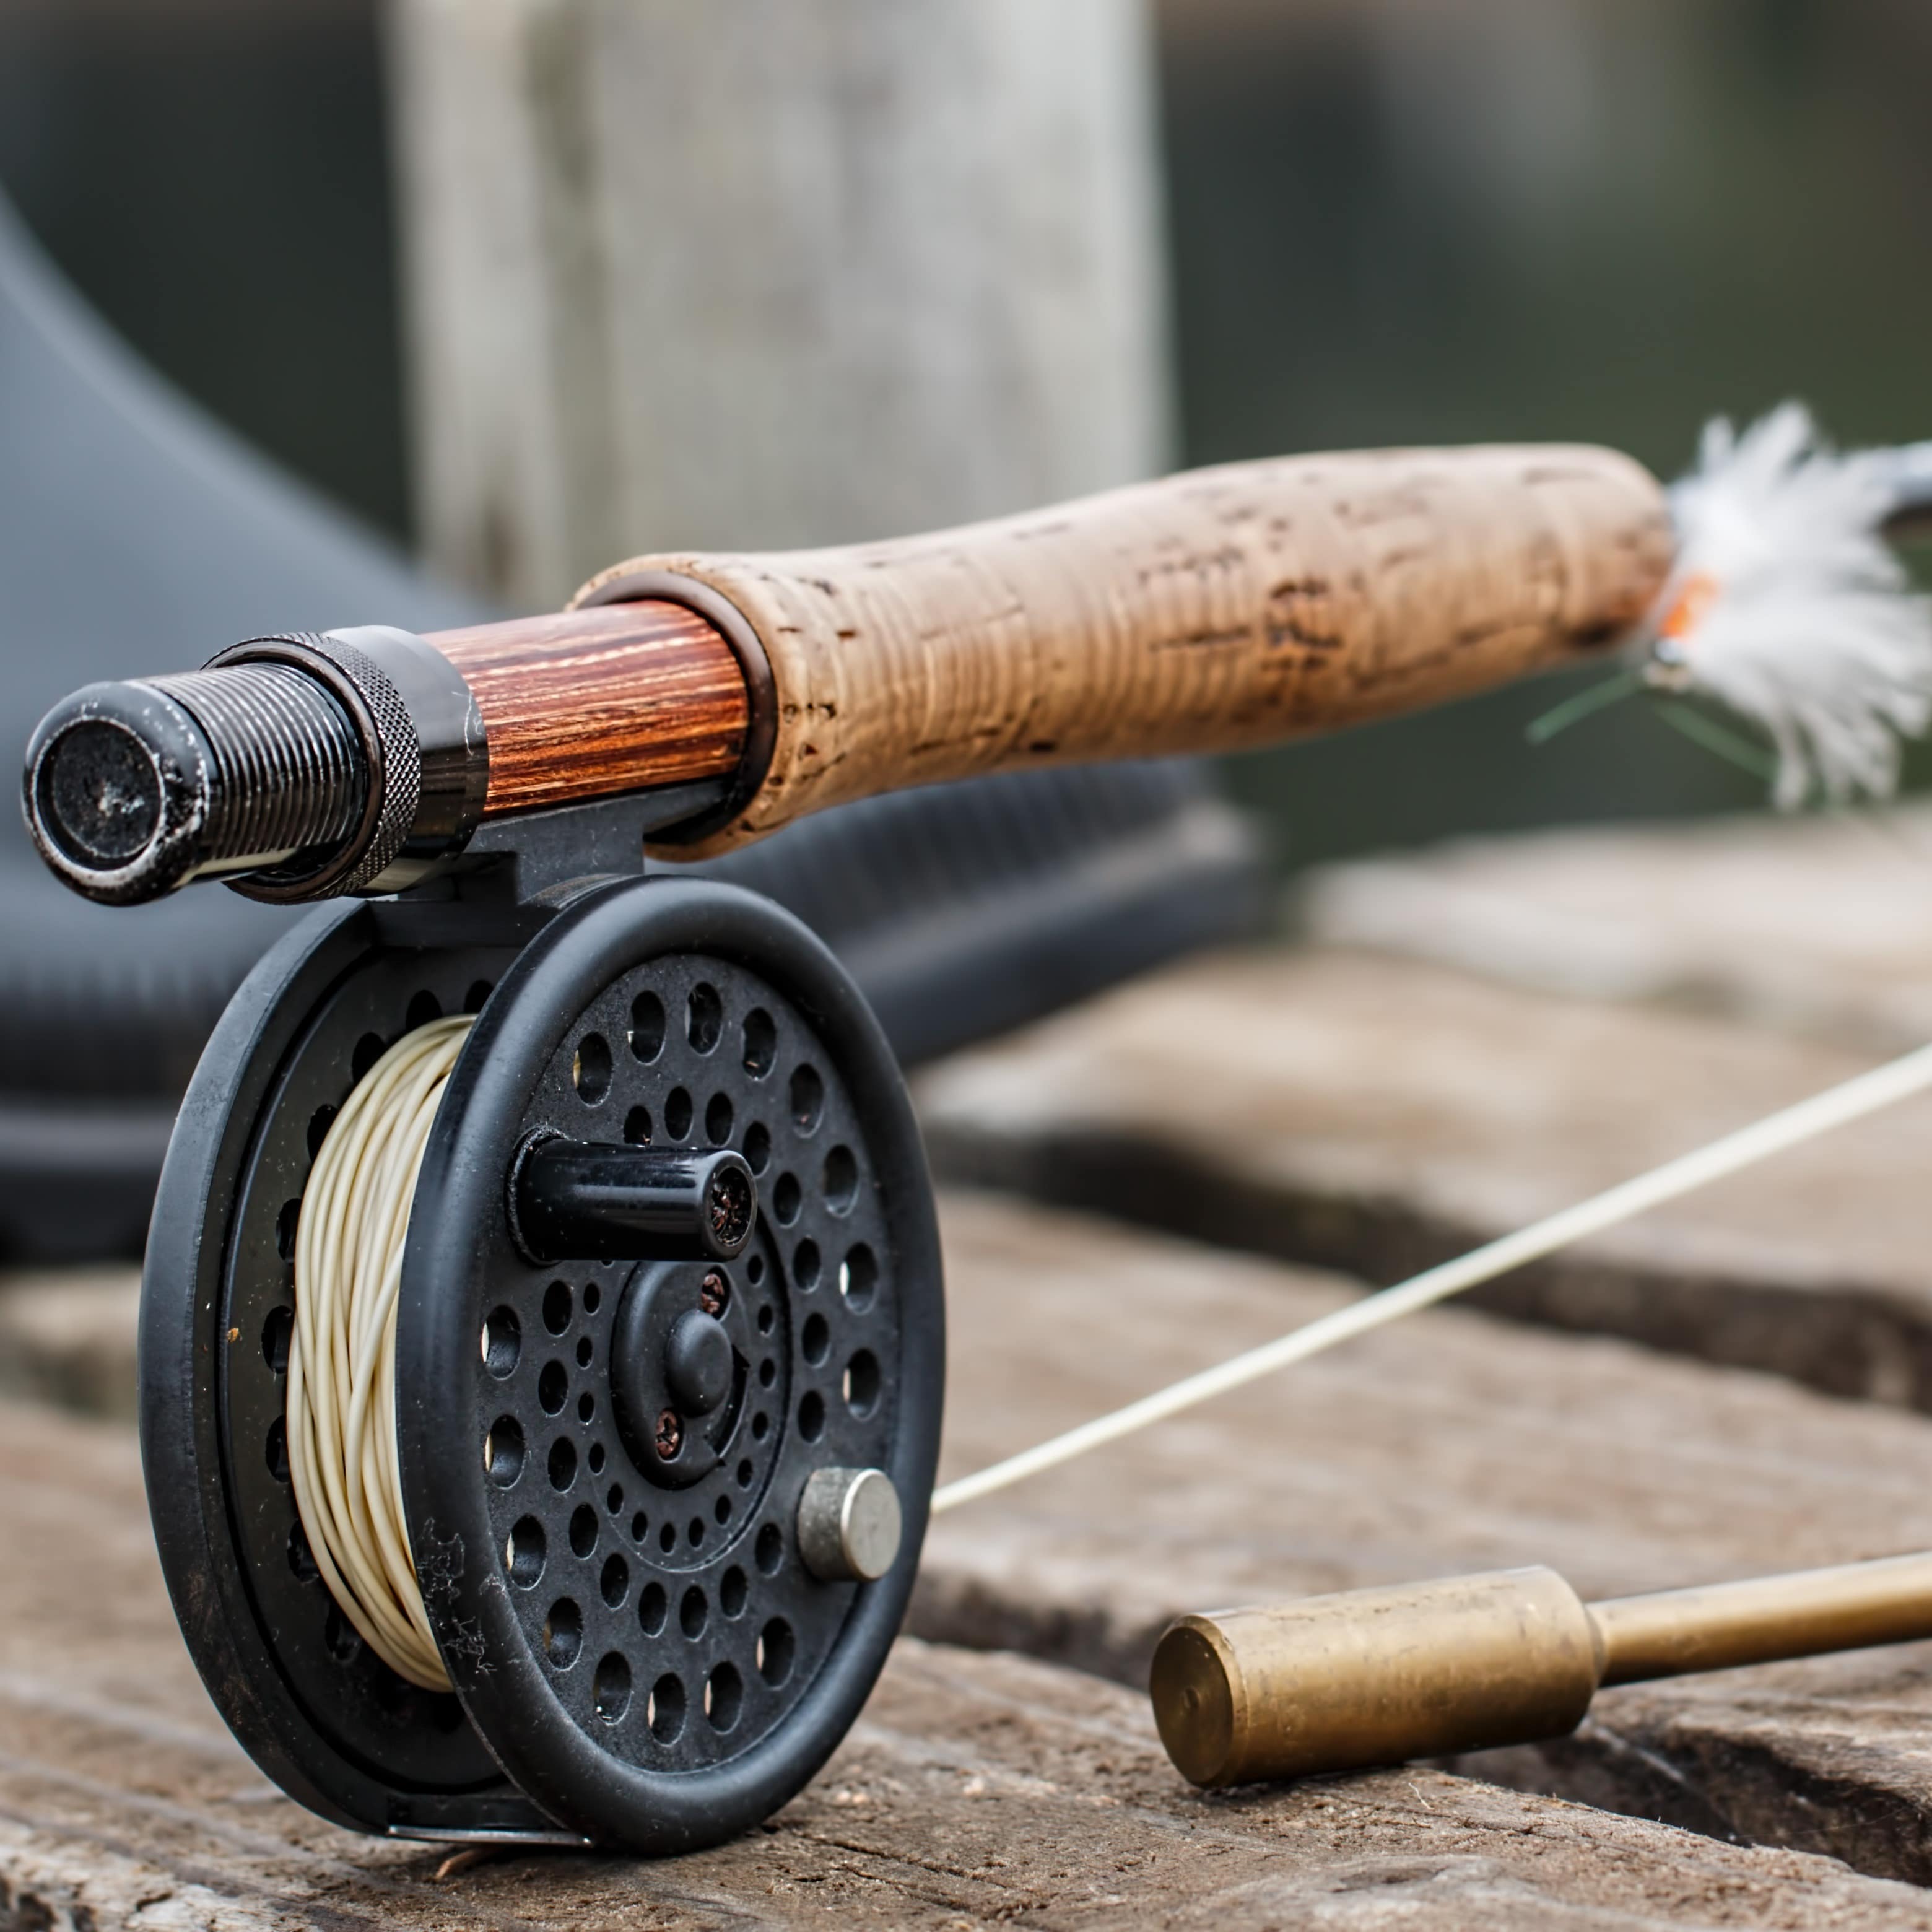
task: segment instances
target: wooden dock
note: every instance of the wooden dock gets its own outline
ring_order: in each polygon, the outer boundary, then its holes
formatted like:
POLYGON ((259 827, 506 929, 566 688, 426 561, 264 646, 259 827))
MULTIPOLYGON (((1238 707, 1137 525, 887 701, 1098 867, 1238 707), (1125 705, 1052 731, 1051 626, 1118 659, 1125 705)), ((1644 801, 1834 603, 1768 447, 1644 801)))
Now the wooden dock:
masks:
MULTIPOLYGON (((1932 1256, 1924 1226, 1932 1101, 1914 1103, 1501 1285, 1478 1306, 1438 1310, 940 1522, 930 1539, 911 1625, 860 1726, 814 1786, 762 1832, 712 1852, 659 1864, 554 1853, 458 1858, 337 1832, 283 1799, 229 1741, 188 1666, 158 1582, 130 1429, 132 1295, 127 1276, 16 1282, 0 1303, 0 1932, 31 1927, 933 1925, 1424 1928, 1931 1927, 1932 1645, 1607 1692, 1574 1738, 1462 1761, 1204 1798, 1168 1768, 1138 1684, 1157 1630, 1177 1611, 1524 1562, 1550 1563, 1588 1594, 1620 1593, 1932 1546, 1932 1256)), ((953 1337, 944 1474, 963 1472, 1297 1323, 1409 1268, 1583 1194, 1868 1064, 1910 1010, 1902 971, 1847 968, 1832 1004, 1750 994, 1763 962, 1684 931, 1629 886, 1631 868, 1725 866, 1723 832, 1686 842, 1624 834, 1618 916, 1660 957, 1700 948, 1708 998, 1687 1003, 1681 973, 1587 978, 1612 915, 1526 846, 1460 857, 1456 888, 1545 910, 1538 968, 1400 912, 1442 884, 1415 865, 1330 880, 1308 944, 1195 962, 928 1072, 920 1098, 941 1167, 953 1337)), ((1851 862, 1800 840, 1784 856, 1790 898, 1851 862)))

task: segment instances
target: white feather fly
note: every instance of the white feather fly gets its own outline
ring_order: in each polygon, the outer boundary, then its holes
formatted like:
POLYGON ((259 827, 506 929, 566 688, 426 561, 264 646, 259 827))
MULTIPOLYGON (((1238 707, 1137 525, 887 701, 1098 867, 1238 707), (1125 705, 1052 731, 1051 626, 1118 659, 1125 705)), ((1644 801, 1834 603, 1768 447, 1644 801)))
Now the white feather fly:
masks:
POLYGON ((1765 728, 1779 753, 1774 797, 1782 808, 1794 808, 1816 791, 1836 802, 1858 793, 1888 796, 1898 778, 1900 735, 1918 736, 1932 720, 1932 602, 1909 592, 1906 574, 1880 531, 1896 500, 1886 452, 1836 453, 1822 444, 1807 410, 1788 402, 1739 435, 1721 418, 1704 430, 1697 468, 1672 492, 1680 545, 1676 565, 1650 617, 1648 678, 1670 688, 1706 692, 1765 728))

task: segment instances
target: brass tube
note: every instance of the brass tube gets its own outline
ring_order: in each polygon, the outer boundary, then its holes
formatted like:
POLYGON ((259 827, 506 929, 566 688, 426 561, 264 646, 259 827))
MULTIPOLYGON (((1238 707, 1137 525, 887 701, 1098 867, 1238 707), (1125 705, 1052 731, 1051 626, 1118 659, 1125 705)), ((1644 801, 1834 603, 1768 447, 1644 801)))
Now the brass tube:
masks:
POLYGON ((1917 1553, 1826 1568, 1607 1600, 1589 1606, 1590 1616, 1600 1632, 1604 1658, 1602 1684, 1610 1685, 1932 1637, 1932 1553, 1917 1553))
POLYGON ((1217 1786, 1352 1768, 1563 1732, 1581 1720, 1598 1683, 1597 1641, 1586 1609, 1566 1581, 1547 1568, 1528 1568, 1306 1599, 1284 1605, 1185 1618, 1168 1630, 1155 1652, 1150 1688, 1159 1731, 1175 1766, 1196 1784, 1217 1786))
POLYGON ((1567 1732, 1580 1721, 1598 1687, 1932 1636, 1932 1552, 1585 1604, 1555 1572, 1534 1568, 1316 1597, 1280 1606, 1187 1616, 1169 1628, 1155 1651, 1150 1688, 1158 1730, 1174 1766, 1194 1784, 1210 1786, 1299 1777, 1534 1741, 1567 1732))

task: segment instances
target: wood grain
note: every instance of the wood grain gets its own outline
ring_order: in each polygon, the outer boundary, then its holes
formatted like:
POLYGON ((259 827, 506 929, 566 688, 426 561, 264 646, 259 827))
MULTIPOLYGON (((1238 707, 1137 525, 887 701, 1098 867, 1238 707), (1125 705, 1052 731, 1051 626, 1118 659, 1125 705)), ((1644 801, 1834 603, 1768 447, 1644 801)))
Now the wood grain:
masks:
MULTIPOLYGON (((938 1169, 1216 1240, 1391 1281, 1524 1225, 1867 1069, 1870 1053, 1656 1006, 1582 1001, 1496 986, 1441 967, 1354 952, 1281 949, 1198 959, 927 1070, 916 1084, 929 1151, 938 1169)), ((1473 1298, 1528 1320, 1625 1335, 1661 1348, 1779 1373, 1833 1392, 1932 1410, 1932 1261, 1925 1244, 1925 1174, 1932 1169, 1932 1102, 1922 1097, 1838 1131, 1501 1279, 1473 1298)))
POLYGON ((651 787, 728 775, 736 770, 746 740, 749 713, 743 675, 728 646, 705 620, 676 604, 642 602, 432 634, 428 640, 454 664, 471 686, 484 723, 490 753, 485 817, 556 806, 651 787))
POLYGON ((1142 1694, 1018 1657, 976 1655, 902 1639, 860 1723, 819 1778, 764 1829, 704 1853, 656 1862, 567 1853, 510 1854, 440 1873, 447 1848, 364 1838, 327 1825, 279 1796, 239 1752, 207 1705, 176 1630, 152 1552, 133 1432, 0 1402, 0 1924, 98 1932, 266 1932, 629 1928, 800 1928, 800 1932, 991 1932, 996 1928, 1241 1932, 1314 1924, 1343 1932, 1640 1932, 1729 1925, 1855 1932, 1932 1932, 1932 1902, 1915 1888, 1861 1875, 1830 1859, 1719 1843, 1654 1824, 1414 1768, 1223 1799, 1190 1791, 1166 1763, 1142 1694))
POLYGON ((685 857, 735 847, 815 808, 898 788, 1046 763, 1222 750, 1275 742, 1438 703, 1604 648, 1642 615, 1662 583, 1672 547, 1666 503, 1656 482, 1630 460, 1602 449, 1552 446, 1322 455, 1211 468, 964 530, 849 548, 744 556, 703 554, 636 559, 592 581, 579 598, 631 570, 659 568, 698 578, 733 601, 764 643, 777 685, 777 744, 761 789, 734 823, 685 857))

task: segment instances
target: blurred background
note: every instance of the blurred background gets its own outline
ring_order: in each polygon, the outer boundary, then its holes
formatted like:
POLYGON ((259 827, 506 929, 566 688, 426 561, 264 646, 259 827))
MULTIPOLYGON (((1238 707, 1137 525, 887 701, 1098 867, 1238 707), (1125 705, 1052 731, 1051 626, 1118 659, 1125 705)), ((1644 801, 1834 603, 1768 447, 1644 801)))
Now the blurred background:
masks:
MULTIPOLYGON (((1804 396, 1841 440, 1896 440, 1932 433, 1932 368, 1922 350, 1932 298, 1932 12, 1916 0, 1160 0, 1150 19, 1154 190, 1165 262, 1165 455, 1188 464, 1325 446, 1512 437, 1604 440, 1675 474, 1705 416, 1804 396)), ((0 180, 59 265, 145 356, 247 436, 404 543, 421 529, 412 490, 398 178, 412 110, 376 0, 8 0, 0 16, 0 180)), ((1754 783, 1630 710, 1532 752, 1521 727, 1559 694, 1546 685, 1330 742, 1241 760, 1231 773, 1239 796, 1265 810, 1282 865, 1462 830, 1738 806, 1754 801, 1754 783)), ((718 140, 688 147, 693 165, 730 167, 732 102, 704 104, 718 140)), ((783 540, 752 504, 723 543, 783 540)), ((406 8, 418 44, 439 31, 420 5, 406 8)), ((667 533, 634 526, 615 548, 649 547, 667 533)))
MULTIPOLYGON (((0 0, 0 188, 32 239, 0 218, 0 712, 16 735, 75 682, 184 664, 249 632, 386 619, 426 629, 495 610, 552 608, 595 568, 640 549, 844 542, 1012 510, 1180 465, 1323 447, 1520 438, 1606 441, 1675 476, 1706 418, 1803 398, 1844 442, 1931 436, 1932 13, 1920 0, 0 0)), ((1625 704, 1532 748, 1524 729, 1574 687, 1564 677, 1201 772, 1053 775, 895 802, 747 856, 746 882, 778 892, 842 948, 910 1059, 1042 1010, 1160 958, 1253 926, 1258 874, 1476 832, 1757 808, 1760 784, 1625 704)), ((177 1096, 215 1012, 280 917, 213 890, 124 916, 61 895, 11 830, 0 849, 0 1254, 45 1252, 92 1215, 86 1245, 132 1250, 177 1096)))

